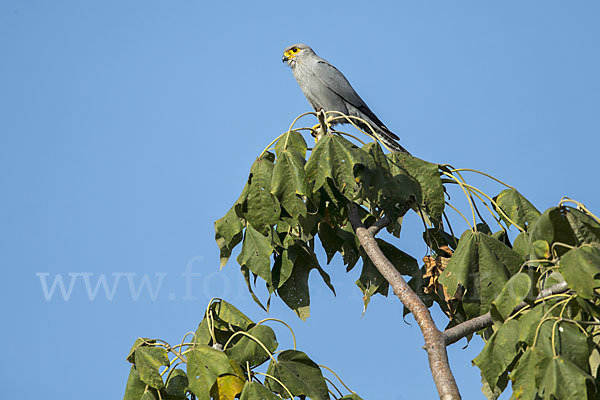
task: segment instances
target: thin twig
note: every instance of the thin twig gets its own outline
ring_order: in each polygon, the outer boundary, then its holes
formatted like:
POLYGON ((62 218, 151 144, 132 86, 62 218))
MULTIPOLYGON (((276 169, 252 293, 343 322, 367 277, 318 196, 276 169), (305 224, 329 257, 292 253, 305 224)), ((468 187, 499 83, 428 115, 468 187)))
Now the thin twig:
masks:
MULTIPOLYGON (((444 331, 443 335, 445 338, 446 345, 450 345, 471 334, 491 326, 494 323, 490 312, 489 312, 480 316, 470 319, 444 331)), ((566 292, 569 289, 566 282, 563 281, 548 288, 541 291, 539 295, 537 296, 536 301, 543 300, 549 297, 557 294, 566 292)), ((517 312, 523 308, 528 306, 526 302, 522 302, 513 310, 512 314, 517 312)))
POLYGON ((368 233, 373 236, 375 236, 380 230, 384 228, 392 222, 390 218, 386 215, 378 220, 372 225, 367 229, 368 233))

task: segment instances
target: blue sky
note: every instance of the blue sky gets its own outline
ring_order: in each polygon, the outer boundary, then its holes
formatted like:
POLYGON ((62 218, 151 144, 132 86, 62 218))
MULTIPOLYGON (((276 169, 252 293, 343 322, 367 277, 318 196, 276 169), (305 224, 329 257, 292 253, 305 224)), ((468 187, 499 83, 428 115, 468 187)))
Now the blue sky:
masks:
MULTIPOLYGON (((43 393, 46 398, 101 399, 122 397, 129 366, 124 357, 137 336, 158 337, 177 343, 185 332, 196 328, 209 297, 224 297, 257 321, 267 315, 251 302, 234 259, 220 273, 213 224, 236 200, 254 158, 301 113, 310 109, 287 67, 281 63, 281 50, 292 43, 304 42, 343 71, 366 102, 414 155, 432 161, 486 171, 516 186, 542 211, 566 195, 584 202, 592 211, 600 212, 596 157, 600 144, 600 47, 599 2, 509 1, 499 2, 455 1, 302 2, 101 1, 4 1, 0 2, 0 187, 0 265, 4 274, 0 299, 4 328, 0 333, 5 361, 1 367, 4 398, 22 397, 24 393, 43 393), (44 293, 44 278, 49 286, 57 276, 74 283, 70 295, 44 293), (90 300, 84 282, 93 286, 104 275, 115 293, 100 291, 90 300), (145 275, 157 292, 136 292, 145 275), (197 273, 186 287, 185 270, 197 273)), ((270 315, 291 322, 302 349, 318 362, 330 366, 365 399, 435 398, 418 327, 402 322, 402 307, 395 298, 374 298, 363 318, 361 294, 354 284, 360 268, 346 275, 338 257, 327 267, 339 295, 333 297, 317 276, 311 276, 311 318, 303 323, 275 297, 270 315)), ((483 346, 477 338, 465 351, 459 343, 448 350, 464 398, 481 398, 479 371, 469 363, 483 346)), ((418 221, 409 216, 399 245, 419 259, 424 256, 418 221)), ((475 184, 495 196, 502 188, 474 178, 475 184)), ((282 349, 292 344, 285 330, 277 330, 282 349)))

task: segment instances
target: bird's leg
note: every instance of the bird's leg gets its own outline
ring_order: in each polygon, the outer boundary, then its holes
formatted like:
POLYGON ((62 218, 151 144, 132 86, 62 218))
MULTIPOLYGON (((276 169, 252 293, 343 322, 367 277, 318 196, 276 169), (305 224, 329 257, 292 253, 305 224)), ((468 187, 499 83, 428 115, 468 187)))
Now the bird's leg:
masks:
POLYGON ((317 112, 317 116, 318 118, 320 123, 312 127, 313 132, 316 132, 312 135, 315 137, 315 142, 317 142, 328 132, 329 128, 329 124, 328 124, 325 111, 321 109, 317 112))

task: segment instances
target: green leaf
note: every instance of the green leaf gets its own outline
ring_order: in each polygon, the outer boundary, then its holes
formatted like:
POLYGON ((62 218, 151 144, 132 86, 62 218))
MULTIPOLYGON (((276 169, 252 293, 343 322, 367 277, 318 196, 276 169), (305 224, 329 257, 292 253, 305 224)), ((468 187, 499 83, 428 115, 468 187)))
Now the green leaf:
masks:
POLYGON ((478 267, 478 255, 477 234, 470 230, 466 230, 460 238, 457 249, 453 254, 443 274, 440 276, 439 281, 447 290, 450 295, 454 295, 458 288, 459 284, 466 288, 469 280, 469 271, 478 267))
POLYGON ((388 259, 394 266, 402 275, 414 276, 419 273, 418 261, 408 254, 400 250, 388 242, 378 238, 376 240, 380 248, 384 254, 388 259))
POLYGON ((206 317, 205 316, 201 322, 195 332, 195 343, 198 344, 208 344, 210 343, 212 338, 210 334, 210 329, 209 331, 208 323, 206 317))
MULTIPOLYGON (((439 170, 439 165, 427 162, 404 153, 394 152, 387 155, 390 161, 390 168, 393 175, 406 172, 415 179, 420 184, 422 198, 427 212, 436 223, 441 221, 443 211, 445 205, 444 190, 439 170)), ((418 196, 416 200, 420 200, 418 196)))
MULTIPOLYGON (((327 386, 320 369, 306 354, 300 351, 292 350, 286 350, 278 354, 278 361, 275 365, 272 360, 266 373, 281 381, 292 393, 295 396, 307 396, 314 400, 328 400, 329 396, 327 386)), ((287 391, 277 382, 267 377, 265 380, 266 385, 273 391, 278 393, 285 398, 289 397, 287 391)))
MULTIPOLYGON (((379 169, 390 171, 390 164, 388 159, 378 142, 370 142, 365 144, 362 148, 365 151, 372 157, 376 167, 379 169)), ((403 174, 408 175, 405 171, 398 171, 403 174)))
MULTIPOLYGON (((339 229, 331 227, 328 223, 323 221, 319 223, 319 233, 318 233, 320 241, 325 251, 327 258, 327 265, 332 260, 336 252, 342 252, 344 241, 341 237, 336 234, 339 229)), ((350 239, 354 242, 354 237, 350 239)))
POLYGON ((237 396, 241 394, 245 381, 238 376, 230 374, 220 376, 216 378, 216 384, 212 388, 210 394, 214 400, 234 400, 237 396))
POLYGON ((511 277, 498 295, 492 302, 492 309, 500 316, 502 320, 506 320, 512 313, 514 309, 520 302, 524 300, 529 293, 531 288, 531 279, 526 273, 520 273, 511 277))
POLYGON ((529 236, 527 232, 521 232, 515 239, 513 242, 513 250, 518 254, 524 259, 528 259, 533 250, 531 245, 529 236))
POLYGON ((565 215, 577 240, 577 244, 600 244, 600 224, 593 218, 589 215, 575 208, 567 208, 567 211, 565 215))
POLYGON ((395 237, 399 238, 401 233, 401 229, 403 218, 404 217, 397 217, 399 218, 394 218, 390 224, 386 227, 386 230, 395 237))
POLYGON ((478 232, 467 230, 461 237, 457 248, 444 271, 440 276, 439 281, 446 289, 448 293, 454 295, 460 285, 467 289, 463 299, 463 304, 468 317, 472 317, 486 313, 489 309, 492 301, 496 298, 510 277, 517 272, 523 261, 519 255, 503 243, 491 236, 478 232))
POLYGON ((586 335, 575 325, 566 321, 562 321, 556 324, 555 341, 556 352, 562 357, 575 365, 583 371, 590 374, 589 356, 593 346, 590 338, 586 335))
MULTIPOLYGON (((557 242, 576 247, 586 244, 600 244, 600 225, 590 216, 578 210, 562 206, 560 207, 553 207, 545 211, 531 226, 529 230, 530 242, 533 243, 538 240, 544 240, 551 245, 557 242)), ((563 246, 554 246, 555 251, 559 256, 565 253, 568 249, 563 246)))
POLYGON ((355 393, 352 394, 348 395, 347 395, 339 399, 340 400, 363 400, 362 398, 355 393))
POLYGON ((259 159, 253 164, 248 181, 248 190, 246 199, 242 207, 244 216, 251 226, 263 234, 267 234, 270 230, 270 226, 275 225, 279 219, 281 211, 279 201, 271 192, 271 184, 274 166, 273 161, 273 156, 270 152, 266 155, 259 159))
POLYGON ((472 361, 476 365, 482 370, 480 371, 492 389, 496 387, 502 374, 506 372, 509 366, 518 355, 518 344, 519 323, 513 319, 502 325, 492 336, 487 342, 481 353, 472 361))
POLYGON ((144 338, 139 338, 137 339, 136 339, 129 352, 127 357, 127 361, 131 363, 135 363, 135 361, 134 354, 136 349, 142 346, 147 346, 156 343, 156 339, 144 338))
POLYGON ((141 380, 149 386, 153 388, 160 389, 165 386, 159 371, 159 366, 168 366, 170 365, 166 349, 162 347, 155 347, 143 346, 137 348, 134 353, 135 363, 141 380))
MULTIPOLYGON (((213 330, 217 343, 224 344, 231 336, 235 332, 241 330, 247 331, 250 326, 254 325, 254 322, 232 305, 224 300, 218 299, 211 303, 209 311, 211 313, 213 330)), ((211 332, 209 329, 206 313, 195 333, 195 343, 205 345, 213 344, 211 332)))
POLYGON ((500 230, 496 232, 491 234, 492 237, 512 248, 512 246, 509 239, 507 231, 504 230, 500 230))
POLYGON ((157 400, 157 398, 154 393, 156 391, 153 389, 149 389, 143 394, 140 400, 157 400))
POLYGON ((306 158, 307 145, 302 135, 297 131, 290 131, 282 136, 275 145, 275 151, 278 158, 279 158, 281 153, 286 150, 294 150, 300 153, 303 158, 306 158))
POLYGON ((226 374, 235 375, 235 372, 230 364, 229 360, 225 353, 206 345, 196 345, 187 355, 188 364, 187 367, 187 373, 189 384, 189 388, 199 400, 211 400, 210 391, 219 376, 226 374))
POLYGON ((513 394, 512 398, 520 400, 536 400, 540 397, 537 396, 538 392, 537 387, 539 379, 538 377, 539 371, 547 359, 547 357, 538 349, 534 347, 529 347, 519 359, 510 375, 512 383, 513 394))
POLYGON ((123 400, 140 400, 140 399, 144 392, 146 387, 146 384, 140 380, 139 374, 135 365, 132 365, 130 369, 130 373, 127 381, 125 393, 123 400))
POLYGON ((557 399, 596 399, 592 376, 563 355, 554 356, 543 351, 536 347, 530 347, 524 353, 515 366, 511 374, 513 393, 513 398, 518 400, 557 399))
POLYGON ((384 296, 387 296, 389 284, 377 269, 365 252, 361 248, 360 253, 363 260, 363 266, 360 277, 355 282, 363 294, 363 300, 364 304, 363 313, 365 312, 372 296, 378 293, 384 296))
POLYGON ((285 210, 293 217, 297 219, 300 216, 306 217, 307 213, 307 209, 305 204, 299 196, 310 196, 310 192, 304 168, 305 160, 303 156, 297 151, 291 149, 287 150, 283 150, 279 155, 273 171, 272 180, 271 191, 278 199, 285 210))
POLYGON ((243 276, 248 290, 254 302, 266 312, 268 311, 266 307, 262 304, 259 298, 257 297, 252 288, 252 284, 250 278, 250 271, 248 267, 246 266, 241 266, 241 272, 243 276))
POLYGON ((598 379, 600 376, 600 346, 599 348, 600 341, 600 337, 596 336, 592 339, 593 343, 592 350, 590 354, 589 361, 591 374, 596 378, 596 384, 598 388, 598 379))
MULTIPOLYGON (((498 400, 498 399, 503 391, 498 387, 496 387, 492 388, 488 383, 483 375, 481 375, 482 388, 482 392, 487 399, 490 400, 498 400)), ((502 375, 505 376, 507 375, 502 375)))
MULTIPOLYGON (((541 214, 530 202, 515 189, 511 188, 503 191, 493 199, 504 213, 503 214, 499 212, 500 217, 509 227, 511 224, 504 214, 506 215, 523 229, 527 229, 530 225, 534 223, 541 214)), ((494 208, 497 212, 499 210, 494 204, 494 208)))
MULTIPOLYGON (((242 391, 241 395, 240 400, 259 400, 257 399, 266 400, 276 400, 281 399, 258 382, 246 382, 242 391)), ((286 399, 287 393, 282 396, 286 399)))
POLYGON ((546 259, 550 258, 551 254, 550 253, 550 247, 548 242, 544 240, 536 240, 536 241, 532 243, 532 246, 535 257, 539 259, 546 259))
POLYGON ((581 332, 577 326, 566 321, 557 322, 557 318, 549 319, 549 317, 560 315, 560 309, 554 308, 552 314, 546 315, 550 308, 546 310, 538 304, 531 312, 533 318, 526 318, 524 317, 519 320, 520 327, 519 340, 524 341, 530 347, 534 345, 544 354, 548 357, 552 357, 556 354, 560 355, 574 364, 587 373, 590 371, 588 360, 591 351, 590 344, 586 335, 581 332), (539 320, 542 316, 547 316, 543 323, 539 320), (534 312, 537 308, 542 309, 536 313, 534 312))
POLYGON ((288 279, 276 290, 280 297, 302 320, 306 320, 310 314, 310 298, 308 282, 309 275, 312 269, 317 269, 323 280, 335 295, 333 287, 331 284, 329 275, 320 267, 316 255, 307 247, 298 242, 295 245, 288 247, 289 257, 293 262, 293 267, 292 272, 288 279))
POLYGON ((237 216, 234 206, 227 212, 225 216, 215 222, 215 239, 220 249, 220 264, 221 268, 225 266, 231 254, 234 247, 241 242, 243 235, 244 224, 241 219, 237 216))
POLYGON ((310 299, 308 283, 308 277, 312 267, 299 264, 293 266, 294 267, 290 277, 282 286, 277 289, 277 292, 286 305, 294 311, 300 319, 305 320, 310 316, 310 299))
POLYGON ((454 250, 456 250, 458 243, 458 238, 456 238, 452 235, 440 229, 434 228, 427 228, 423 234, 423 238, 425 242, 436 254, 441 255, 445 255, 447 251, 441 250, 441 247, 447 246, 454 250))
POLYGON ((324 186, 329 178, 332 181, 334 186, 348 199, 353 199, 358 188, 354 173, 356 165, 368 165, 370 161, 369 155, 364 151, 342 137, 335 135, 325 135, 314 147, 305 167, 307 179, 314 184, 315 191, 324 186))
POLYGON ((386 215, 393 219, 403 211, 409 201, 415 201, 421 198, 421 189, 418 182, 402 169, 398 168, 393 169, 397 173, 393 174, 390 170, 388 160, 378 143, 372 142, 365 145, 363 149, 373 157, 374 162, 360 170, 361 180, 363 184, 364 199, 369 201, 371 207, 376 206, 381 210, 385 211, 386 215))
MULTIPOLYGON (((238 342, 224 351, 232 359, 245 366, 247 361, 252 368, 253 367, 257 366, 268 360, 269 356, 262 347, 255 340, 242 335, 238 342)), ((255 338, 263 344, 272 355, 277 348, 278 344, 273 329, 264 325, 256 325, 247 331, 247 333, 255 338)))
POLYGON ((561 356, 545 359, 543 363, 538 363, 539 370, 537 375, 541 376, 538 391, 543 394, 545 399, 592 399, 594 392, 592 384, 593 378, 575 365, 561 356), (588 393, 588 382, 591 389, 588 393))
MULTIPOLYGON (((389 284, 377 269, 365 252, 361 248, 360 253, 363 260, 363 268, 360 276, 356 282, 356 284, 363 293, 364 312, 369 304, 371 296, 375 294, 380 294, 387 297, 389 284)), ((419 273, 418 264, 414 258, 398 249, 389 243, 383 240, 378 238, 377 243, 384 254, 401 274, 406 275, 415 276, 419 273)))
POLYGON ((336 235, 342 239, 343 241, 341 253, 343 258, 344 265, 346 265, 346 271, 349 271, 355 266, 359 259, 359 249, 355 235, 350 223, 346 223, 341 229, 336 230, 336 235))
POLYGON ((319 212, 317 208, 311 211, 310 210, 311 205, 310 207, 306 207, 309 209, 308 213, 306 218, 302 217, 298 219, 300 230, 296 227, 292 228, 299 232, 299 239, 305 242, 308 242, 315 237, 318 231, 318 224, 322 218, 323 215, 319 212))
MULTIPOLYGON (((537 305, 531 309, 522 313, 518 320, 520 329, 519 334, 519 341, 525 343, 531 347, 533 344, 538 327, 544 315, 548 310, 543 303, 538 305, 537 305)), ((550 313, 549 317, 554 316, 554 313, 550 313)), ((548 302, 549 306, 553 304, 552 302, 548 302)))
POLYGON ((570 287, 574 290, 581 296, 588 299, 596 296, 595 289, 600 287, 600 248, 588 245, 570 250, 562 256, 559 262, 559 270, 564 277, 570 287))
POLYGON ((221 299, 217 301, 214 301, 211 305, 215 327, 218 329, 232 331, 232 326, 246 331, 254 322, 244 314, 231 304, 221 299))
POLYGON ((186 397, 186 392, 188 385, 188 380, 186 372, 180 369, 174 369, 170 374, 167 381, 165 390, 168 395, 184 398, 186 397))
POLYGON ((530 242, 533 243, 537 240, 543 240, 549 243, 553 243, 557 241, 571 245, 575 245, 571 228, 566 219, 562 214, 564 210, 559 207, 552 207, 544 212, 530 227, 529 230, 530 242))
POLYGON ((267 236, 265 236, 251 226, 248 226, 245 232, 242 248, 237 260, 241 267, 246 266, 250 271, 264 279, 267 283, 272 284, 271 269, 271 255, 273 251, 270 231, 267 236))
MULTIPOLYGON (((292 273, 293 269, 294 262, 293 255, 292 256, 286 247, 280 252, 282 253, 276 255, 275 262, 272 271, 272 279, 273 285, 271 289, 274 291, 279 288, 288 280, 292 273)), ((288 236, 286 239, 290 237, 288 236)))
POLYGON ((490 252, 503 264, 510 276, 518 272, 524 261, 522 257, 504 243, 493 237, 488 235, 480 235, 481 237, 480 247, 489 248, 490 252))

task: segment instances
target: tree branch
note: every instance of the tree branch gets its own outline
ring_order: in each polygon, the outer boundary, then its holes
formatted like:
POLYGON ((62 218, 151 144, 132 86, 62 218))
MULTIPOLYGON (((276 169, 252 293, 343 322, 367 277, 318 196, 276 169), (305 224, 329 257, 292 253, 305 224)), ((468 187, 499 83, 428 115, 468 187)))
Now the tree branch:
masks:
POLYGON ((438 330, 428 309, 418 296, 409 286, 402 276, 382 252, 375 239, 373 232, 377 232, 384 226, 382 222, 373 230, 365 228, 358 213, 357 205, 352 203, 349 207, 349 219, 361 245, 375 266, 392 287, 395 294, 406 307, 411 311, 421 330, 425 341, 425 348, 428 354, 429 363, 433 378, 441 400, 452 400, 461 398, 459 391, 449 365, 447 354, 444 334, 438 330))
POLYGON ((367 229, 368 233, 372 236, 375 237, 379 231, 388 225, 392 222, 390 218, 386 215, 385 216, 376 221, 376 222, 367 229))
MULTIPOLYGON (((444 331, 443 334, 447 346, 456 342, 462 338, 468 336, 468 335, 491 326, 493 322, 490 311, 487 313, 464 322, 457 325, 444 331)), ((552 295, 565 292, 569 289, 566 282, 564 281, 541 291, 535 300, 541 300, 552 295)), ((529 304, 522 302, 510 313, 513 314, 517 312, 529 304)))

